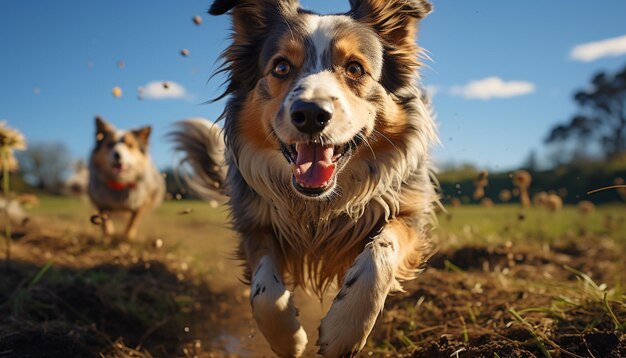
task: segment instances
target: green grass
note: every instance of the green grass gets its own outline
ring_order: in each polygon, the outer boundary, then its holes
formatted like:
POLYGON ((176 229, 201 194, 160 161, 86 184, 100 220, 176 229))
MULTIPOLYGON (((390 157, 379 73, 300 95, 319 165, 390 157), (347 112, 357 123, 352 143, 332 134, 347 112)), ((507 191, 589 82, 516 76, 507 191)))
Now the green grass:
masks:
POLYGON ((439 226, 435 232, 441 235, 448 236, 453 235, 457 237, 459 242, 463 244, 475 243, 479 244, 492 243, 500 243, 508 241, 537 242, 551 242, 566 235, 573 236, 578 236, 583 232, 598 235, 609 235, 615 240, 626 244, 626 205, 610 205, 597 207, 595 211, 586 215, 580 214, 576 206, 566 206, 558 212, 550 212, 544 209, 530 208, 523 209, 518 205, 508 205, 497 205, 491 208, 474 205, 466 205, 459 207, 447 207, 448 214, 439 214, 439 226), (606 225, 609 217, 613 226, 606 225))
POLYGON ((88 201, 88 199, 83 200, 78 198, 71 197, 43 195, 38 197, 39 199, 39 204, 34 207, 29 209, 29 211, 34 217, 41 216, 56 217, 66 219, 70 219, 84 215, 90 215, 97 212, 88 201))
MULTIPOLYGON (((82 217, 97 213, 97 210, 91 204, 87 198, 83 198, 43 195, 39 197, 40 204, 29 211, 34 215, 40 215, 66 217, 82 217)), ((212 208, 207 202, 199 200, 172 200, 168 201, 164 201, 160 207, 155 210, 154 214, 159 218, 171 217, 176 215, 185 216, 181 213, 187 209, 191 209, 191 213, 202 215, 209 220, 222 221, 226 220, 226 211, 224 207, 212 208)))
MULTIPOLYGON (((236 244, 235 235, 231 230, 228 221, 228 212, 225 206, 214 208, 207 202, 199 200, 169 200, 164 202, 140 221, 140 239, 130 244, 134 250, 142 250, 157 238, 164 241, 166 250, 181 256, 193 271, 202 274, 216 274, 226 267, 235 266, 234 262, 225 262, 225 258, 231 258, 236 244), (207 261, 207 257, 214 258, 207 261), (217 260, 215 255, 220 255, 217 260)), ((90 217, 98 212, 86 198, 55 196, 39 196, 39 205, 29 210, 30 216, 41 224, 34 223, 43 228, 50 226, 63 230, 68 237, 81 237, 87 234, 99 240, 101 232, 99 227, 91 223, 90 217)), ((113 216, 116 232, 122 232, 128 219, 127 214, 113 216)), ((92 250, 98 249, 98 245, 93 245, 92 250)), ((102 246, 101 250, 106 250, 106 246, 102 246)))
MULTIPOLYGON (((447 214, 439 214, 439 224, 435 233, 456 235, 471 240, 474 236, 477 240, 494 239, 509 240, 518 237, 551 240, 567 234, 578 235, 582 229, 595 234, 607 234, 618 240, 626 241, 626 205, 609 205, 597 207, 595 211, 587 215, 581 215, 575 206, 566 206, 560 211, 553 213, 543 209, 529 208, 524 209, 514 204, 501 204, 490 208, 474 205, 464 205, 460 207, 446 206, 447 214), (606 222, 609 215, 617 226, 621 219, 621 227, 607 228, 606 222)), ((189 222, 204 221, 214 224, 227 224, 227 211, 224 206, 213 208, 206 202, 198 200, 164 201, 152 215, 156 222, 164 220, 181 226, 189 222)), ((87 200, 57 196, 40 196, 40 205, 29 211, 35 216, 41 215, 84 220, 97 211, 87 200)))

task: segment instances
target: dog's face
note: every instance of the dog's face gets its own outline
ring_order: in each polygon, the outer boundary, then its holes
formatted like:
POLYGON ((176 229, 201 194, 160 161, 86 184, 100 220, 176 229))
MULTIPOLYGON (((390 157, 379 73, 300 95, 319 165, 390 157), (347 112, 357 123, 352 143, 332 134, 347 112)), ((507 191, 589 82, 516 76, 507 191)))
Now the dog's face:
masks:
POLYGON ((139 129, 127 131, 115 129, 112 125, 98 117, 96 119, 96 145, 93 151, 91 160, 98 171, 108 179, 123 182, 133 181, 143 174, 148 158, 147 153, 149 136, 151 131, 151 127, 144 127, 139 129))
POLYGON ((327 198, 337 185, 338 174, 364 151, 375 151, 377 146, 387 146, 406 124, 407 115, 396 101, 402 88, 412 85, 416 75, 418 50, 414 40, 417 21, 430 11, 430 4, 421 0, 356 0, 351 2, 352 9, 348 14, 323 16, 300 10, 296 1, 287 0, 218 0, 212 6, 211 13, 220 14, 232 9, 234 24, 233 44, 224 53, 231 78, 227 92, 233 94, 243 103, 237 117, 238 132, 246 141, 254 143, 261 150, 281 150, 285 158, 284 165, 291 168, 293 189, 306 198, 327 198), (376 143, 381 138, 386 143, 376 143))

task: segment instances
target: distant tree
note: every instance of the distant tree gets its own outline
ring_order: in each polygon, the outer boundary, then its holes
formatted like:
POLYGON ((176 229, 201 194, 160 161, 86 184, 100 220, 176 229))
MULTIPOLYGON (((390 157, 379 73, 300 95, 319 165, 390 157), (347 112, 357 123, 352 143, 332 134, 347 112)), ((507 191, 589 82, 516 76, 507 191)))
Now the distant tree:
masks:
POLYGON ((67 147, 62 142, 36 142, 29 145, 26 151, 19 153, 18 159, 23 177, 29 184, 41 190, 51 192, 57 192, 61 189, 65 179, 71 167, 72 160, 71 155, 67 147))
POLYGON ((586 143, 597 142, 602 150, 605 158, 609 160, 622 159, 626 158, 626 65, 622 70, 612 75, 602 72, 593 77, 589 89, 581 90, 575 93, 574 98, 581 109, 568 123, 558 125, 552 128, 545 141, 549 143, 563 142, 574 138, 578 140, 586 147, 586 143))
POLYGON ((528 156, 524 162, 523 161, 522 167, 528 170, 533 171, 537 171, 539 166, 537 155, 536 151, 534 150, 535 149, 531 150, 528 156))

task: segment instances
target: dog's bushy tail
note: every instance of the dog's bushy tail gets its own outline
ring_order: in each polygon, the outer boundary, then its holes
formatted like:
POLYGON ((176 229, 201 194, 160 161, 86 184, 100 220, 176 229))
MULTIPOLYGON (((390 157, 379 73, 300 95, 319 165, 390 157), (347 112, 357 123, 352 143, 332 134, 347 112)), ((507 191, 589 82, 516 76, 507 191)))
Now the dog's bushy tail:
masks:
POLYGON ((227 165, 225 159, 226 149, 222 129, 208 120, 200 118, 190 118, 177 122, 174 126, 174 130, 169 133, 169 138, 173 141, 175 150, 183 155, 180 164, 180 171, 191 189, 204 199, 220 199, 229 194, 226 185, 227 165))

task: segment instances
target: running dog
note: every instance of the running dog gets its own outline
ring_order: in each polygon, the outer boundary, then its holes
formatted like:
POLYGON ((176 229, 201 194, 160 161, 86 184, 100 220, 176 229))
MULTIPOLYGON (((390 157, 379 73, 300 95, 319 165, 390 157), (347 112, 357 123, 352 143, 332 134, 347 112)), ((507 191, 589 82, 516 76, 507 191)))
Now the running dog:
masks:
POLYGON ((363 348, 389 292, 403 290, 399 282, 415 278, 429 254, 429 230, 434 224, 433 207, 438 200, 430 170, 429 147, 437 141, 436 128, 422 92, 418 74, 421 50, 415 42, 418 23, 432 10, 426 0, 350 0, 351 8, 346 14, 320 15, 300 8, 296 0, 216 0, 208 11, 213 15, 231 14, 233 25, 232 41, 223 53, 222 71, 229 76, 224 95, 228 100, 222 116, 223 128, 198 119, 179 122, 171 135, 193 173, 189 175, 193 187, 213 190, 228 197, 233 225, 239 236, 239 257, 244 261, 245 278, 251 286, 250 302, 257 325, 275 353, 284 357, 301 356, 308 341, 288 286, 311 286, 319 296, 336 281, 339 290, 319 328, 319 353, 328 357, 354 356, 363 348))
POLYGON ((99 117, 96 117, 96 145, 92 152, 89 163, 89 172, 88 193, 92 202, 99 211, 102 222, 103 233, 107 237, 114 235, 113 223, 108 214, 116 212, 130 212, 130 218, 124 234, 125 238, 131 240, 136 238, 139 220, 146 212, 160 204, 163 198, 165 190, 164 179, 153 163, 148 152, 148 145, 151 127, 147 126, 139 129, 126 131, 117 129, 99 117))

